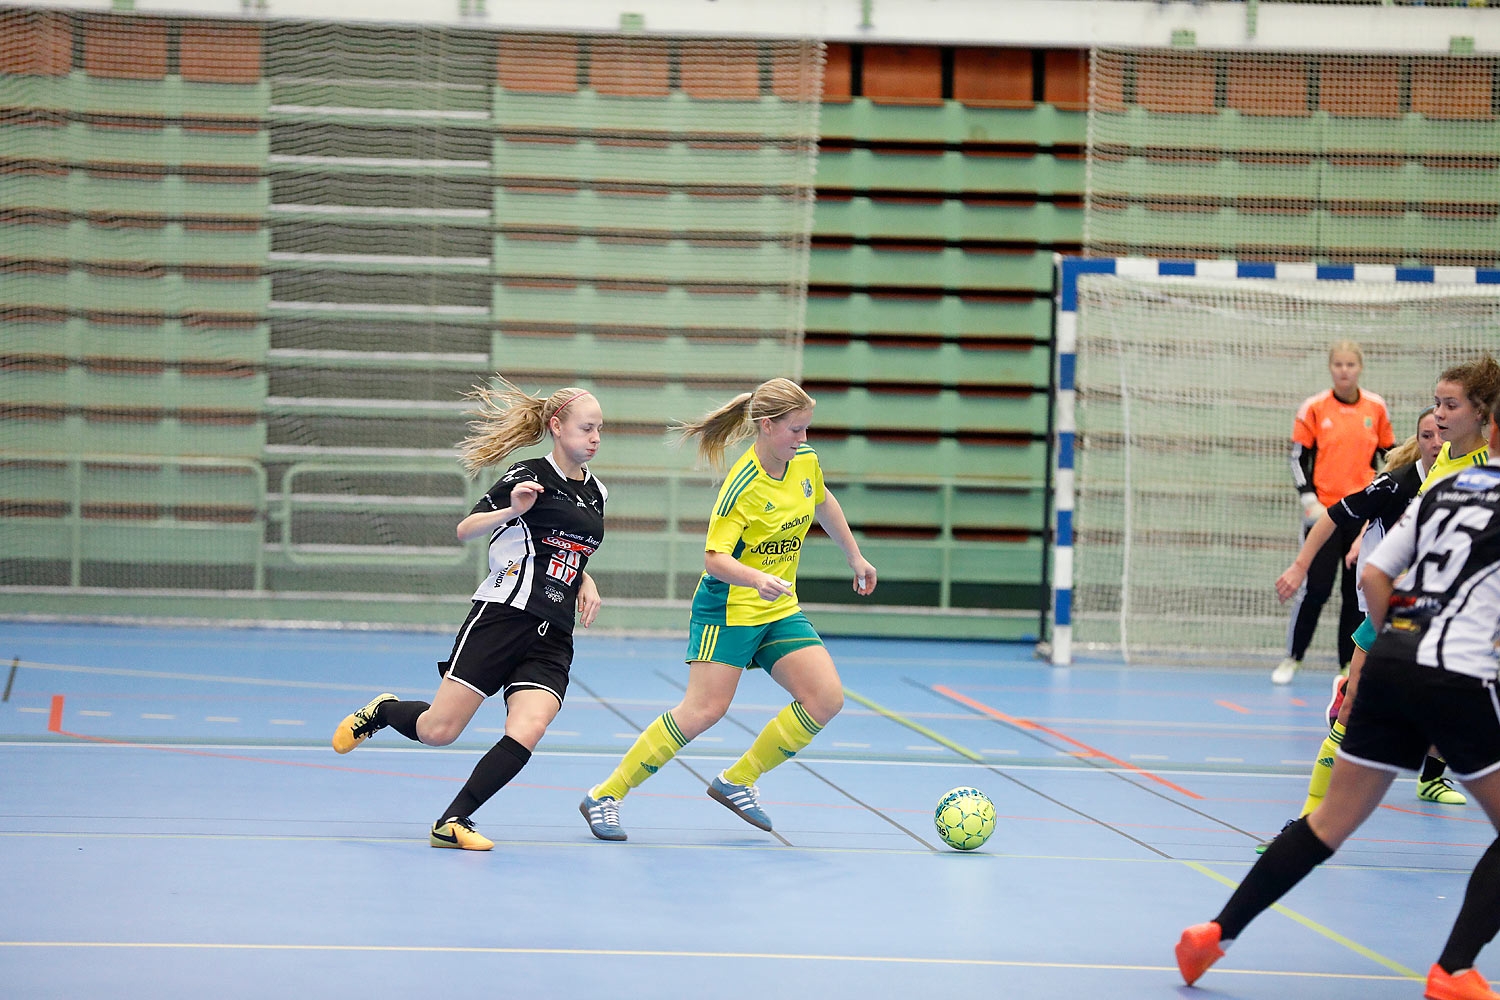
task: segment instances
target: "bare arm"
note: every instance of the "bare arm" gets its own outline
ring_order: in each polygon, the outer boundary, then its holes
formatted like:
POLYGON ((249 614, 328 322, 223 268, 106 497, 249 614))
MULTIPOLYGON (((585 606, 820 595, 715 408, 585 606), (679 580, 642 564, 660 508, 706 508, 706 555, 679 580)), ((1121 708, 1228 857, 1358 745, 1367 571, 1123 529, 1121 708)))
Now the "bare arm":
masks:
POLYGON ((854 574, 853 590, 862 596, 870 594, 876 588, 877 572, 874 566, 864 559, 844 514, 833 493, 825 488, 825 500, 815 507, 816 518, 820 526, 845 554, 847 563, 854 574))
POLYGON ((728 584, 755 589, 761 598, 769 602, 793 592, 789 582, 771 574, 744 565, 728 553, 709 550, 705 552, 705 570, 712 576, 728 584))
POLYGON ((1372 627, 1378 632, 1383 626, 1391 596, 1394 589, 1394 578, 1368 562, 1361 577, 1362 588, 1365 595, 1368 612, 1372 627))
POLYGON ((544 490, 538 482, 526 481, 517 484, 511 491, 511 506, 494 511, 472 513, 457 524, 456 534, 459 541, 463 542, 489 534, 498 526, 529 511, 544 490))
POLYGON ((1335 524, 1325 509, 1308 531, 1302 546, 1292 563, 1275 582, 1275 587, 1278 598, 1284 602, 1296 593, 1304 581, 1314 556, 1333 535, 1335 530, 1335 524))

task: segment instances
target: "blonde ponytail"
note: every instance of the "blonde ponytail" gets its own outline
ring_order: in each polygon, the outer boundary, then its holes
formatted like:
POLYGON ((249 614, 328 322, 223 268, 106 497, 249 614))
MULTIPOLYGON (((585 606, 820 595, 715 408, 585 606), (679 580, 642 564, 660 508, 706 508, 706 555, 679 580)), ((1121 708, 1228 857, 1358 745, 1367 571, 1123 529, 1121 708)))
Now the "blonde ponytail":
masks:
POLYGON ((476 418, 468 423, 469 435, 458 445, 462 467, 471 478, 487 467, 500 464, 513 451, 539 443, 548 432, 551 418, 558 415, 576 399, 590 393, 577 387, 565 387, 544 398, 529 395, 497 373, 498 389, 488 385, 477 385, 463 397, 474 405, 465 413, 476 418))
POLYGON ((722 466, 724 453, 730 445, 755 435, 760 419, 777 419, 791 412, 812 408, 817 402, 800 386, 786 378, 774 378, 763 383, 751 392, 742 393, 694 421, 675 424, 671 429, 678 433, 678 444, 697 438, 697 456, 701 462, 716 468, 722 466))

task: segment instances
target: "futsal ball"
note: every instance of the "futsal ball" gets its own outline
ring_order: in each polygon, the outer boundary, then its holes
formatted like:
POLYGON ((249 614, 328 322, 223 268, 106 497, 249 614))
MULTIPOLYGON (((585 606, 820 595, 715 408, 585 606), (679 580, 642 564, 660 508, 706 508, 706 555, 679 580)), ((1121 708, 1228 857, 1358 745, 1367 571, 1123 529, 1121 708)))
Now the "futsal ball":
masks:
POLYGON ((973 850, 983 845, 994 832, 996 818, 993 803, 983 792, 971 787, 957 787, 946 793, 939 802, 933 815, 937 833, 946 844, 960 851, 973 850))

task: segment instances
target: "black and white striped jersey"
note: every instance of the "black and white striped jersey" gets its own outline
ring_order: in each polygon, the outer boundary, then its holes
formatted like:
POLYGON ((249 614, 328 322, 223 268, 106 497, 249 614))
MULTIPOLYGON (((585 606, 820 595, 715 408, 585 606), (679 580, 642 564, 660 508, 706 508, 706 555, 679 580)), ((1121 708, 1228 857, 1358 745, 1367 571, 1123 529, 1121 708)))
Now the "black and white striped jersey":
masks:
POLYGON ((1371 654, 1411 659, 1420 664, 1493 681, 1497 674, 1496 641, 1500 615, 1500 467, 1487 465, 1463 471, 1434 485, 1404 515, 1367 562, 1393 578, 1410 568, 1393 593, 1383 628, 1371 654))
POLYGON ((544 492, 525 514, 505 522, 492 533, 489 545, 489 572, 472 597, 476 600, 496 602, 528 612, 569 631, 573 630, 578 591, 588 558, 599 548, 604 537, 604 509, 608 493, 602 483, 588 471, 580 482, 566 478, 549 455, 513 464, 499 481, 475 504, 472 513, 492 512, 511 506, 510 490, 520 482, 535 481, 544 487, 544 492))

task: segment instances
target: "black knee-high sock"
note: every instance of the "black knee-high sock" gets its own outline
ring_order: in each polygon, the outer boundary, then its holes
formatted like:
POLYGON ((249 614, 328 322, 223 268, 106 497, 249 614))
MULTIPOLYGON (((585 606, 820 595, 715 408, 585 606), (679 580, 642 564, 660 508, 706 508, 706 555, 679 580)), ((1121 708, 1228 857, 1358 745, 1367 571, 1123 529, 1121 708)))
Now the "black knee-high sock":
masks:
POLYGON ((1234 940, 1248 923, 1282 897, 1316 866, 1334 854, 1311 830, 1306 817, 1301 817, 1290 825, 1277 837, 1260 857, 1215 920, 1221 927, 1221 941, 1234 940))
POLYGON ((1429 782, 1444 775, 1446 768, 1445 760, 1430 754, 1425 757, 1424 762, 1419 778, 1420 782, 1429 782))
POLYGON ((1500 839, 1496 839, 1481 857, 1471 876, 1460 911, 1438 963, 1448 973, 1472 967, 1480 950, 1493 939, 1500 928, 1500 839))
POLYGON ((418 717, 431 706, 428 702, 420 701, 382 702, 377 719, 409 739, 420 742, 416 727, 418 717))
POLYGON ((444 813, 439 818, 439 822, 455 817, 467 817, 515 777, 530 759, 531 751, 517 741, 507 735, 481 758, 466 783, 444 813))

